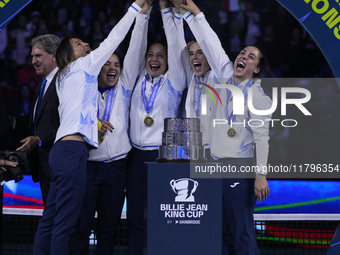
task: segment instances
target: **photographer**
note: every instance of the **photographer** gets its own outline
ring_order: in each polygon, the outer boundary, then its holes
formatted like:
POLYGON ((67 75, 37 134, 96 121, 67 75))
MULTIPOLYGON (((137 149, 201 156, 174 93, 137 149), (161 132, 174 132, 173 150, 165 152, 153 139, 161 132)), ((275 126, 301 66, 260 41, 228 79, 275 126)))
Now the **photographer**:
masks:
POLYGON ((5 109, 3 95, 2 97, 1 89, 0 91, 0 150, 3 150, 6 146, 10 132, 10 123, 5 109))
MULTIPOLYGON (((10 160, 6 160, 3 158, 1 158, 0 161, 0 186, 1 186, 6 182, 4 181, 15 180, 16 182, 22 179, 22 174, 21 170, 16 167, 18 167, 18 163, 10 160)), ((1 153, 0 157, 4 156, 2 154, 4 153, 1 153)))
POLYGON ((0 151, 0 182, 2 185, 4 181, 8 181, 13 180, 17 182, 23 179, 23 175, 28 173, 28 162, 25 153, 20 151, 13 151, 3 150, 5 151, 0 151))
MULTIPOLYGON (((7 169, 11 170, 11 168, 16 168, 19 164, 11 159, 13 158, 8 158, 8 151, 2 151, 7 147, 6 145, 6 141, 9 136, 10 132, 11 124, 9 120, 9 118, 5 110, 3 97, 1 91, 0 92, 0 182, 2 185, 4 180, 5 181, 12 179, 11 176, 12 171, 7 172, 7 174, 5 173, 7 169)), ((21 170, 20 173, 21 175, 21 170)))
POLYGON ((18 163, 17 162, 13 162, 8 160, 2 159, 0 159, 0 166, 5 172, 6 170, 6 166, 9 167, 16 167, 18 163))

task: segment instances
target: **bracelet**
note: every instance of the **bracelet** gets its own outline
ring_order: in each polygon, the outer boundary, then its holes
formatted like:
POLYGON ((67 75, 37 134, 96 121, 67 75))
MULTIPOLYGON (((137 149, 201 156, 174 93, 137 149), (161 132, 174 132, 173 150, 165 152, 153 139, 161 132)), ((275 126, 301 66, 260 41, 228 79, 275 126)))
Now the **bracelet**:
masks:
POLYGON ((40 148, 42 144, 42 141, 40 139, 39 146, 40 148))

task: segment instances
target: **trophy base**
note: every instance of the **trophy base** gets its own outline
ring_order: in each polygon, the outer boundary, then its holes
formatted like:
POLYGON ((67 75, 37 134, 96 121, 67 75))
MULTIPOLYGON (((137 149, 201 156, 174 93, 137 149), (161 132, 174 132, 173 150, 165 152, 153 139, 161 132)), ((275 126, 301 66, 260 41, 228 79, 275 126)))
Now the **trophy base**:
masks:
POLYGON ((207 163, 207 159, 204 158, 200 159, 193 160, 187 159, 172 159, 158 158, 157 161, 157 163, 207 163))

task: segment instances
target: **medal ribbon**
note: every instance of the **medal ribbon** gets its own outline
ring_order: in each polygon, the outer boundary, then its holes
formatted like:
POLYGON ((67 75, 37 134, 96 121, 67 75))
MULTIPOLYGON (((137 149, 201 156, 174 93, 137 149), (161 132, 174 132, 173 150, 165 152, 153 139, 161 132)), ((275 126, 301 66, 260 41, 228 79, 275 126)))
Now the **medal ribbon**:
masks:
POLYGON ((202 92, 202 91, 203 90, 199 89, 200 85, 198 80, 198 76, 196 79, 195 77, 196 82, 194 87, 194 91, 193 106, 194 109, 196 114, 196 117, 199 117, 200 115, 200 100, 202 92))
POLYGON ((146 83, 148 78, 148 74, 144 76, 146 77, 145 78, 142 84, 141 93, 142 93, 142 97, 145 109, 147 114, 152 110, 156 97, 157 94, 162 80, 162 78, 155 84, 152 90, 149 100, 148 104, 147 101, 145 93, 146 87, 146 83))
MULTIPOLYGON (((196 115, 196 117, 198 117, 200 116, 200 112, 201 106, 200 101, 202 92, 202 88, 201 90, 200 87, 199 77, 195 75, 195 83, 196 81, 194 88, 193 108, 194 108, 196 115)), ((204 91, 203 93, 205 93, 204 91)))
MULTIPOLYGON (((108 97, 106 103, 103 119, 102 117, 103 122, 104 121, 108 121, 110 116, 111 107, 113 102, 115 86, 113 86, 113 87, 109 89, 108 93, 108 97)), ((98 115, 97 115, 99 118, 99 106, 98 109, 98 115)))
MULTIPOLYGON (((231 112, 229 116, 228 115, 229 111, 228 110, 228 105, 230 100, 231 92, 230 90, 227 90, 227 97, 225 109, 225 115, 229 125, 230 125, 231 122, 234 121, 235 117, 236 117, 233 113, 233 111, 231 112)), ((248 93, 248 89, 253 85, 253 79, 250 79, 245 86, 242 91, 244 95, 244 97, 245 99, 248 93)))

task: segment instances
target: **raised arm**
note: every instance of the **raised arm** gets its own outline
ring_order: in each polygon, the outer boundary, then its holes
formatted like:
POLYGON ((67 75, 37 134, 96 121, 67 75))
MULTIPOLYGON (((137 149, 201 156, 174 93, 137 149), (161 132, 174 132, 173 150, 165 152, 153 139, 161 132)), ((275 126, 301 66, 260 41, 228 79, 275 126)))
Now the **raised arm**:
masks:
POLYGON ((185 1, 183 0, 171 0, 175 7, 174 10, 175 14, 174 15, 174 19, 177 30, 177 36, 179 43, 181 58, 182 63, 186 77, 186 82, 187 88, 190 84, 190 83, 193 73, 194 73, 192 67, 191 69, 189 58, 189 54, 186 41, 185 42, 184 31, 183 21, 183 17, 181 14, 186 11, 179 6, 185 1))
POLYGON ((185 19, 207 59, 210 66, 213 71, 218 74, 219 78, 228 78, 232 76, 233 72, 233 65, 229 58, 222 47, 221 43, 216 33, 212 29, 206 19, 204 15, 197 6, 192 0, 186 0, 187 5, 181 4, 180 6, 184 9, 188 11, 184 14, 183 18, 185 19))
POLYGON ((141 7, 144 3, 145 0, 136 0, 129 8, 127 13, 124 16, 118 23, 111 31, 108 36, 100 45, 97 49, 93 51, 87 56, 83 58, 79 59, 82 63, 84 69, 91 75, 98 75, 101 68, 107 60, 117 48, 123 40, 128 32, 135 18, 141 9, 141 7))
POLYGON ((135 84, 136 79, 142 70, 145 66, 145 56, 147 45, 147 39, 148 25, 151 9, 152 2, 149 0, 147 0, 143 6, 142 10, 137 16, 135 25, 133 30, 131 36, 129 47, 125 56, 123 66, 123 71, 121 76, 123 83, 127 89, 132 90, 135 84))
POLYGON ((186 85, 186 78, 181 59, 181 53, 179 45, 177 28, 174 21, 174 17, 167 3, 164 4, 168 1, 160 0, 160 4, 164 29, 167 41, 168 49, 168 66, 169 78, 171 82, 173 88, 178 91, 182 92, 186 85))

